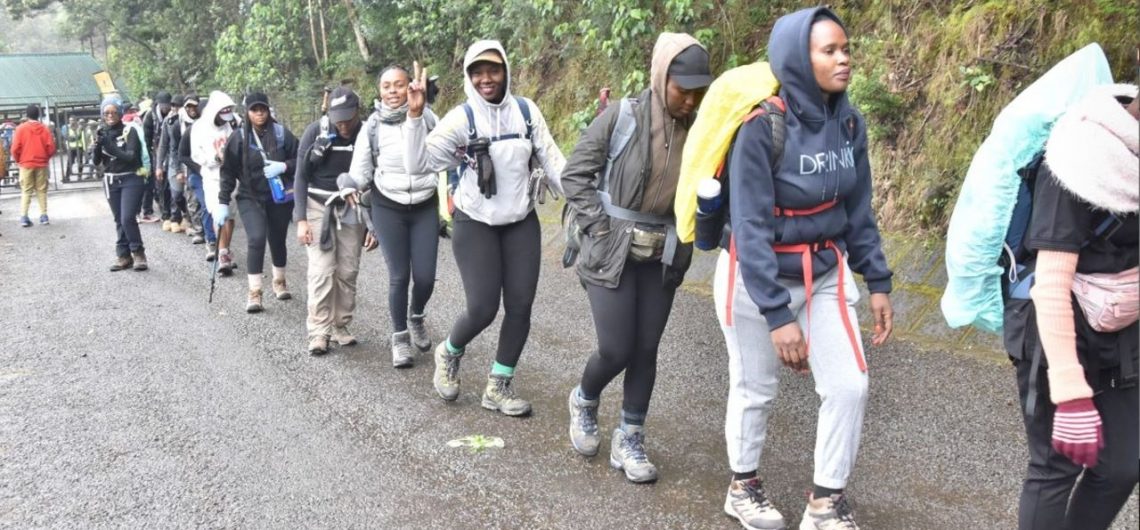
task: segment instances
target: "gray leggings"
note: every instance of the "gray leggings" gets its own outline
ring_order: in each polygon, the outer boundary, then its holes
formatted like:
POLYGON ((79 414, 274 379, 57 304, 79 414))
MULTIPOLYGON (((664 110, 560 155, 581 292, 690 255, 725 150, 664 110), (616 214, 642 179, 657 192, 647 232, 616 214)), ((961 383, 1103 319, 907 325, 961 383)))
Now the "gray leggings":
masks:
POLYGON ((394 333, 406 330, 409 305, 409 283, 412 287, 410 311, 414 315, 422 315, 434 289, 437 259, 439 229, 438 204, 434 197, 421 203, 402 208, 381 204, 373 204, 370 211, 389 273, 388 305, 394 333))

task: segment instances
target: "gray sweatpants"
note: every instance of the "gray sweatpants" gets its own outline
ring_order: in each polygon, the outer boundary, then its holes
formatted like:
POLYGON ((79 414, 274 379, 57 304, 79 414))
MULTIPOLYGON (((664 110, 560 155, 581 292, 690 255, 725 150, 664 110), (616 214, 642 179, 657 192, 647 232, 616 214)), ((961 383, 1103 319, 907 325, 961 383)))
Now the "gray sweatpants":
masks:
MULTIPOLYGON (((803 282, 785 279, 778 280, 791 294, 790 308, 797 316, 797 321, 809 342, 809 365, 821 400, 816 437, 814 483, 823 487, 837 489, 844 488, 856 459, 868 390, 868 376, 858 368, 857 358, 864 353, 854 351, 842 320, 838 298, 839 267, 815 281, 813 288, 809 329, 803 282)), ((781 363, 772 343, 767 322, 749 296, 737 266, 734 281, 729 281, 729 253, 721 252, 713 285, 718 318, 725 337, 729 358, 730 385, 727 406, 725 430, 730 468, 740 474, 757 470, 767 434, 768 422, 777 393, 781 363), (732 324, 725 323, 730 299, 731 299, 732 324)), ((861 343, 854 306, 859 298, 859 293, 844 260, 846 308, 857 340, 861 343)))

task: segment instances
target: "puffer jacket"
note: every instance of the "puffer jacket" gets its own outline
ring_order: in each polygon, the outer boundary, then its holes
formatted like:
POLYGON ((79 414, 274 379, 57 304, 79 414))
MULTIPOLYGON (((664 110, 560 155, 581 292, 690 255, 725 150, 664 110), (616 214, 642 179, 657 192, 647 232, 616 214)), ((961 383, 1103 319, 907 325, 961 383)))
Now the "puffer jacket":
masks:
MULTIPOLYGON (((651 64, 651 88, 641 92, 633 103, 636 128, 633 137, 614 161, 606 187, 614 205, 630 210, 671 215, 681 157, 691 119, 681 122, 670 117, 665 107, 664 97, 668 66, 678 54, 699 42, 688 35, 665 33, 658 38, 651 64), (665 171, 653 173, 654 158, 660 159, 665 171), (660 142, 653 142, 655 134, 671 136, 660 142), (655 150, 654 143, 662 147, 655 150)), ((634 222, 610 217, 604 210, 598 191, 601 177, 605 170, 611 140, 620 112, 620 103, 613 103, 588 127, 573 152, 562 175, 562 183, 567 199, 577 213, 579 226, 585 233, 581 236, 577 272, 583 281, 608 288, 617 288, 631 245, 634 222)), ((677 251, 670 264, 664 264, 665 284, 675 286, 680 283, 691 262, 692 246, 678 244, 677 251)))
MULTIPOLYGON (((364 189, 371 181, 384 197, 402 205, 416 205, 433 198, 438 188, 438 175, 431 172, 415 173, 407 171, 404 160, 404 150, 405 136, 403 123, 383 123, 377 110, 366 120, 363 131, 357 137, 349 173, 360 189, 364 189), (377 153, 375 160, 372 154, 373 145, 377 153)), ((438 121, 430 109, 425 108, 422 117, 429 132, 438 121)))
MULTIPOLYGON (((514 135, 519 137, 492 142, 490 152, 496 178, 497 193, 488 199, 479 192, 477 174, 469 167, 461 175, 454 197, 455 206, 474 220, 493 226, 506 225, 523 220, 535 207, 530 194, 530 162, 532 155, 538 160, 550 187, 561 192, 560 179, 565 159, 551 135, 543 115, 532 101, 522 97, 522 102, 530 107, 532 138, 528 141, 524 139, 527 127, 517 101, 510 91, 510 66, 506 53, 498 41, 484 40, 472 44, 466 52, 463 67, 464 73, 477 56, 492 49, 503 57, 507 70, 505 95, 499 103, 490 103, 481 97, 466 74, 464 78, 464 90, 473 112, 476 136, 490 138, 514 135)), ((409 118, 404 122, 406 172, 412 174, 435 173, 459 167, 462 161, 456 152, 468 144, 468 122, 463 106, 457 106, 447 113, 429 135, 424 118, 409 118)))

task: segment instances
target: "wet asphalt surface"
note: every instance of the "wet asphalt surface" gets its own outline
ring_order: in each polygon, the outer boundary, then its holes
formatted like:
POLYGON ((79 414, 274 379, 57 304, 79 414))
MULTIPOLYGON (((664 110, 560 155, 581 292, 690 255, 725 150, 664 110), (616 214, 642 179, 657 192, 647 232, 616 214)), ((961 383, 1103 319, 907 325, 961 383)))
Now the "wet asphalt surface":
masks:
MULTIPOLYGON (((463 392, 456 403, 442 402, 431 389, 431 355, 420 355, 414 368, 397 371, 390 366, 384 262, 378 250, 363 257, 355 332, 361 343, 315 359, 305 353, 304 252, 290 237, 289 281, 295 300, 268 300, 264 314, 245 314, 244 237, 235 237, 239 274, 220 280, 213 305, 206 304, 209 275, 203 247, 151 225, 142 226, 151 271, 109 273, 115 230, 106 204, 98 190, 51 195, 52 226, 17 227, 16 202, 6 190, 0 223, 0 408, 0 527, 483 528, 739 528, 721 512, 728 476, 722 432, 728 368, 711 300, 692 291, 679 294, 660 352, 659 376, 647 426, 649 452, 662 477, 655 485, 632 485, 607 465, 609 434, 617 423, 621 380, 613 382, 602 398, 603 449, 595 459, 581 458, 568 447, 565 398, 579 376, 594 339, 587 302, 574 274, 559 267, 560 245, 547 245, 532 330, 516 379, 518 392, 533 401, 535 413, 519 420, 480 409, 479 396, 493 357, 498 321, 470 346, 462 364, 463 392), (502 437, 506 447, 475 453, 446 446, 448 440, 474 434, 502 437)), ((871 392, 861 454, 849 488, 862 527, 874 529, 1013 528, 1025 454, 1012 369, 1000 361, 915 348, 898 340, 869 352, 871 392)), ((792 525, 798 525, 810 479, 817 401, 810 378, 785 372, 761 470, 770 497, 792 525)), ((433 340, 441 340, 462 306, 462 291, 448 243, 441 245, 437 288, 428 311, 433 340)), ((1115 527, 1136 528, 1138 506, 1134 495, 1115 527)), ((559 237, 549 225, 543 237, 559 237)))

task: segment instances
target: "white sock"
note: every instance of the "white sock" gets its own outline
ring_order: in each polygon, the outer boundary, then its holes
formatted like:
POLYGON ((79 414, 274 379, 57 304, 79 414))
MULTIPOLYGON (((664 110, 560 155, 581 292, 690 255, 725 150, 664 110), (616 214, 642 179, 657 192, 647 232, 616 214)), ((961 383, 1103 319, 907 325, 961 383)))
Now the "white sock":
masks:
POLYGON ((262 288, 262 276, 259 274, 247 274, 249 287, 252 290, 258 290, 262 288))
POLYGON ((285 268, 273 266, 272 268, 272 272, 274 280, 284 280, 286 275, 285 268))

